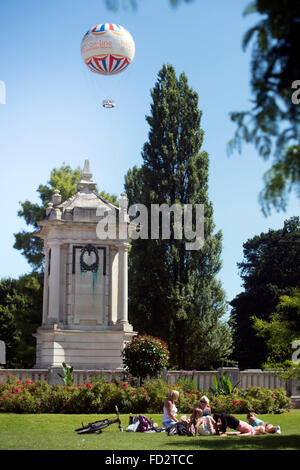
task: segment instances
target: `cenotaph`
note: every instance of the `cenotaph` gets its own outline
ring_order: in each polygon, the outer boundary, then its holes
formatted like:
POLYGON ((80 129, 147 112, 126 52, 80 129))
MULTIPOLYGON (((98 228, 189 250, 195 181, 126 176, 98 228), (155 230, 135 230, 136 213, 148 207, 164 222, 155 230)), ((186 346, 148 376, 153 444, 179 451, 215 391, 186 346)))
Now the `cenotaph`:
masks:
POLYGON ((128 222, 127 210, 128 200, 124 193, 120 199, 118 208, 97 194, 96 184, 93 180, 88 159, 86 159, 81 179, 77 186, 77 193, 67 200, 62 202, 58 189, 54 191, 51 202, 46 209, 46 218, 39 222, 40 230, 35 235, 43 239, 45 260, 44 273, 43 312, 42 324, 38 329, 35 335, 37 343, 36 368, 51 368, 60 367, 63 361, 77 369, 123 369, 121 354, 125 342, 130 340, 135 333, 128 321, 128 240, 119 236, 122 231, 126 233, 128 222), (115 225, 107 237, 98 238, 97 224, 104 218, 116 213, 115 225))

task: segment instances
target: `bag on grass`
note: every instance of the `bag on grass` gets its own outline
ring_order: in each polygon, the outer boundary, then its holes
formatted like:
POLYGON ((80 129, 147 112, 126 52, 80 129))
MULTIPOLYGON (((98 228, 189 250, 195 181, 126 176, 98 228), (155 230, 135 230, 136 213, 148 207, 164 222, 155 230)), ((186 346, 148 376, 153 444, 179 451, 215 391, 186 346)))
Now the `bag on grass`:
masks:
POLYGON ((153 427, 152 424, 145 416, 141 415, 139 417, 139 422, 136 431, 139 432, 145 432, 151 430, 152 430, 153 427))
POLYGON ((176 435, 174 434, 190 436, 194 435, 188 430, 188 423, 185 421, 180 421, 170 427, 167 431, 169 436, 176 435))
POLYGON ((138 420, 134 422, 133 421, 131 425, 130 423, 126 429, 127 432, 136 432, 137 430, 138 425, 139 427, 139 420, 138 420))

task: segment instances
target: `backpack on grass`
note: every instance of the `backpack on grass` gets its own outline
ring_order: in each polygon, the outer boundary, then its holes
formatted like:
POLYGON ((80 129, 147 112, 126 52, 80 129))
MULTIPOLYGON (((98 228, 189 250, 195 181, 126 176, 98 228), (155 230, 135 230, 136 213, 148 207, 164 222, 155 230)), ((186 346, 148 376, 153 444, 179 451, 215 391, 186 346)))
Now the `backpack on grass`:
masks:
POLYGON ((141 415, 139 417, 139 423, 136 430, 138 432, 145 432, 151 430, 152 430, 153 426, 151 422, 145 416, 141 415))
POLYGON ((169 436, 172 436, 176 434, 184 436, 184 435, 187 436, 191 437, 193 435, 188 429, 188 423, 184 421, 180 421, 176 423, 169 428, 167 430, 169 436))

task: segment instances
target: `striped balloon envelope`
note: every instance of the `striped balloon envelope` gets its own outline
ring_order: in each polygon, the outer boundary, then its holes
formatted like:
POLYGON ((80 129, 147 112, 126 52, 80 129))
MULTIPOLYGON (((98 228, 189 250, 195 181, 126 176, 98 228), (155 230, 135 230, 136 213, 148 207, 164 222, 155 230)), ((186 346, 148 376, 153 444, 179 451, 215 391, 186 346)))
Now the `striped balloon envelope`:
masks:
POLYGON ((112 75, 117 74, 123 71, 129 66, 133 59, 135 54, 135 43, 130 33, 125 28, 118 24, 105 23, 94 26, 83 37, 81 45, 81 54, 85 63, 93 72, 104 75, 112 75))

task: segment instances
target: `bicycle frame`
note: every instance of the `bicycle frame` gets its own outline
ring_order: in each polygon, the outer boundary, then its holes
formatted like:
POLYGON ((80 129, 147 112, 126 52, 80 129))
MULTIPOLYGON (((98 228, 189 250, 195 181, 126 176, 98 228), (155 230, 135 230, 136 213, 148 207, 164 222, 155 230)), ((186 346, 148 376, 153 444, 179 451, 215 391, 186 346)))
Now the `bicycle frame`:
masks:
POLYGON ((117 415, 117 418, 111 419, 104 419, 95 421, 87 424, 86 427, 82 422, 82 427, 75 430, 78 434, 87 433, 101 433, 103 428, 104 429, 107 427, 112 424, 118 423, 119 425, 119 429, 122 433, 123 430, 120 418, 118 407, 117 406, 115 407, 117 415))

